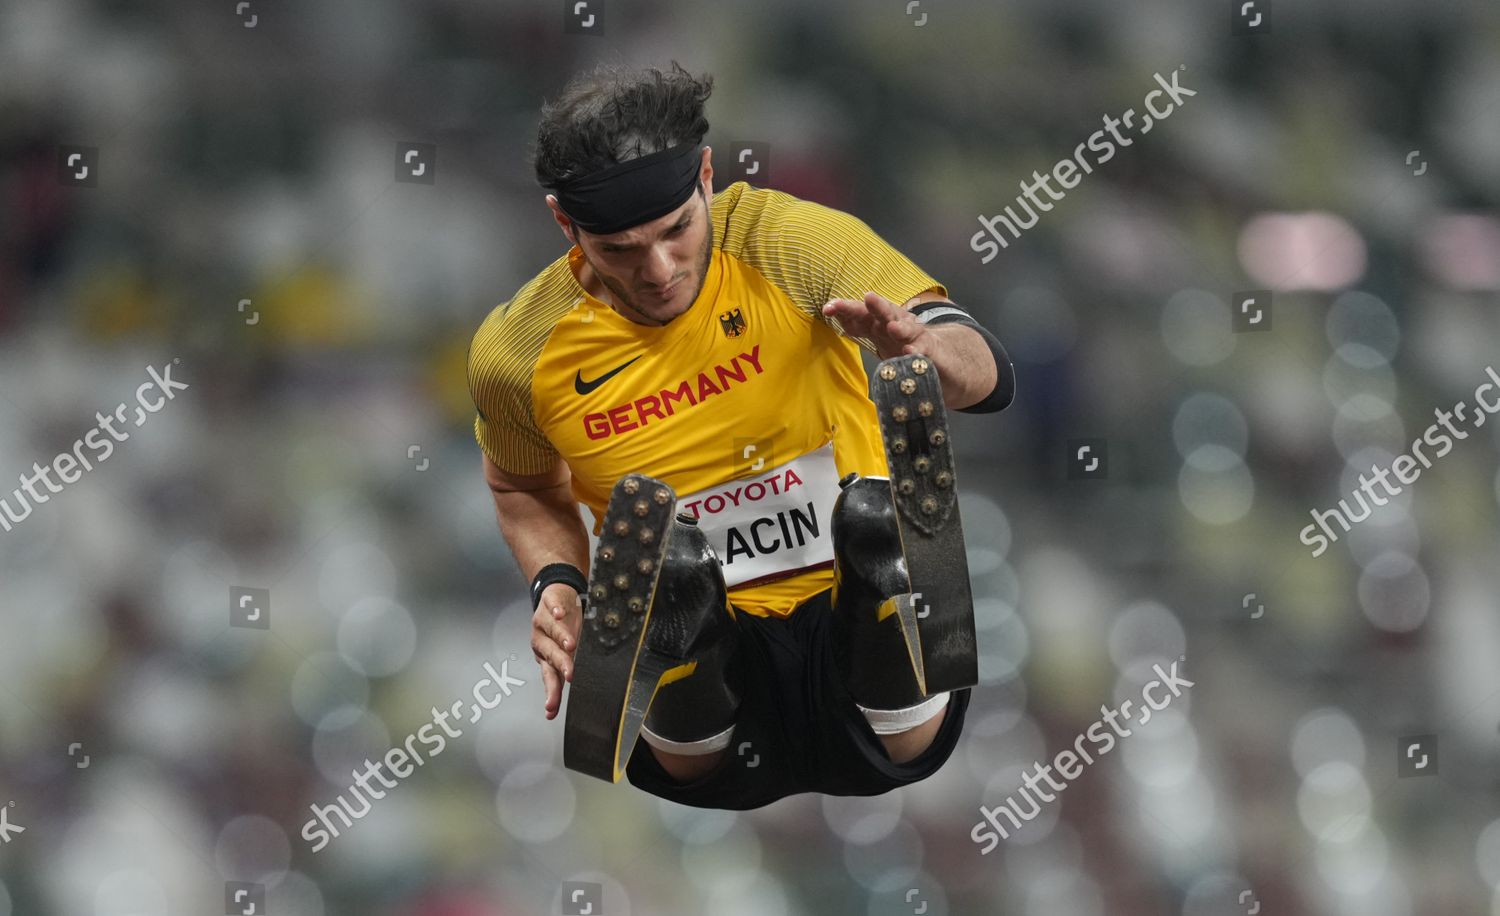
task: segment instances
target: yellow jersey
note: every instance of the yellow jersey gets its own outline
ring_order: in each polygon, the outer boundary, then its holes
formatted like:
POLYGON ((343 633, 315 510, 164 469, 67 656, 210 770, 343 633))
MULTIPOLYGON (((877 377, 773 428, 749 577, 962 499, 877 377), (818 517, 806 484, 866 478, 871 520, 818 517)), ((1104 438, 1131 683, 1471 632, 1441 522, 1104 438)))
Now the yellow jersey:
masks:
POLYGON ((850 214, 739 181, 711 199, 712 253, 702 288, 691 307, 662 327, 634 323, 586 292, 577 279, 584 255, 576 245, 489 314, 472 340, 468 380, 476 407, 475 436, 484 453, 504 472, 541 475, 565 460, 571 472, 573 496, 592 511, 597 536, 611 488, 624 474, 641 473, 663 480, 677 491, 678 510, 699 516, 722 563, 735 607, 762 616, 789 616, 800 602, 832 586, 831 519, 837 479, 851 472, 874 477, 889 473, 859 348, 874 349, 868 340, 850 337, 820 310, 832 298, 860 299, 870 290, 900 304, 927 290, 947 296, 947 289, 850 214))

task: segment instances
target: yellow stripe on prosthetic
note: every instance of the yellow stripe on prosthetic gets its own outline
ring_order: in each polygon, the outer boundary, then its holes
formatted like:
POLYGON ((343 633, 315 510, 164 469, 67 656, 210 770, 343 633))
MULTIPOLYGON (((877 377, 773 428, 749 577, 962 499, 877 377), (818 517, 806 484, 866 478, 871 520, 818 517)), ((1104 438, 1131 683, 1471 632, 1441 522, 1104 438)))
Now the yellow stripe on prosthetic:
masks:
POLYGON ((698 661, 694 660, 669 669, 663 674, 658 684, 659 688, 690 676, 696 669, 698 661))
MULTIPOLYGON (((920 648, 920 630, 908 631, 906 625, 898 618, 898 625, 902 632, 903 641, 920 689, 925 696, 927 692, 926 687, 925 669, 920 648)), ((898 613, 899 602, 904 596, 894 596, 883 601, 877 610, 877 622, 882 622, 889 617, 898 613)))
MULTIPOLYGON (((668 669, 662 673, 652 690, 651 699, 646 705, 648 710, 660 688, 688 677, 694 673, 698 663, 696 659, 668 669)), ((616 739, 612 782, 617 784, 627 768, 618 766, 623 736, 624 713, 622 709, 620 721, 616 728, 616 739)), ((634 682, 635 666, 632 665, 630 684, 634 682)), ((629 706, 630 695, 627 688, 625 707, 629 706)))

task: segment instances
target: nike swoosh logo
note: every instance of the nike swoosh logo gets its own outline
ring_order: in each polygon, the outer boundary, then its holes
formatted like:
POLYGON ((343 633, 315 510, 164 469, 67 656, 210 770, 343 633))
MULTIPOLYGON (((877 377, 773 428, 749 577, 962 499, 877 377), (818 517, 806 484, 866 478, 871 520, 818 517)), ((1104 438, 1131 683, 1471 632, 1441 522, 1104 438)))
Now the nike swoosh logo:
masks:
POLYGON ((575 373, 575 391, 580 395, 587 395, 622 371, 642 356, 638 356, 592 380, 586 381, 581 374, 581 370, 575 373))

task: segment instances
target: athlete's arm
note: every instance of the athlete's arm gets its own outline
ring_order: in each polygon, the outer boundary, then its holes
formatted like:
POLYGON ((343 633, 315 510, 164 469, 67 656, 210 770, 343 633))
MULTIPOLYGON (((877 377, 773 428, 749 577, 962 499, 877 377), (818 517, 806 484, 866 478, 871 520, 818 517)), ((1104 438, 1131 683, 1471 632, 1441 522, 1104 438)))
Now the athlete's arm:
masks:
POLYGON ((756 223, 752 243, 743 249, 751 264, 787 292, 791 299, 815 316, 831 323, 840 333, 885 358, 920 352, 932 359, 939 369, 945 405, 951 409, 978 407, 982 413, 996 408, 1001 399, 990 394, 1014 385, 996 386, 1000 376, 997 351, 980 331, 954 320, 919 321, 907 309, 922 302, 946 300, 946 288, 852 214, 782 195, 766 202, 766 215, 756 223), (909 297, 904 308, 870 291, 876 290, 909 297))
POLYGON ((996 387, 998 368, 991 347, 975 329, 959 324, 923 324, 909 310, 911 306, 928 301, 945 301, 946 297, 934 291, 919 293, 900 307, 871 291, 862 299, 832 299, 822 308, 825 316, 836 318, 849 336, 866 338, 876 346, 878 356, 883 359, 919 352, 931 359, 938 369, 945 406, 954 409, 968 407, 984 399, 996 387))
MULTIPOLYGON (((570 487, 571 473, 565 462, 559 460, 553 472, 536 475, 515 475, 501 470, 487 455, 483 457, 485 479, 492 491, 500 530, 528 583, 546 564, 560 562, 569 563, 588 573, 588 535, 570 487)), ((566 583, 554 583, 544 590, 532 621, 531 647, 541 669, 546 692, 545 709, 548 720, 555 718, 560 707, 564 681, 571 681, 578 634, 582 618, 577 592, 566 583)))

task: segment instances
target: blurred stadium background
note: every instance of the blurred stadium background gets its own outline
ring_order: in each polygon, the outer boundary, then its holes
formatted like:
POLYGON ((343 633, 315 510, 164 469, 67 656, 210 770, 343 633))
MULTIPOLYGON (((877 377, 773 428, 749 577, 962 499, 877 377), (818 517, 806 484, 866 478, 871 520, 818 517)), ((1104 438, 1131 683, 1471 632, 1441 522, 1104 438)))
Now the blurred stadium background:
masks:
POLYGON ((1497 580, 1500 421, 1480 429, 1318 559, 1297 539, 1312 509, 1329 509, 1500 365, 1500 8, 1481 2, 1266 2, 1270 32, 1235 34, 1236 3, 1224 2, 599 3, 602 34, 568 34, 563 2, 0 0, 0 496, 77 439, 163 365, 190 386, 100 465, 0 537, 0 805, 13 829, 0 849, 0 915, 217 913, 228 882, 263 884, 269 915, 482 916, 565 913, 564 881, 599 885, 601 914, 1027 914, 1500 915, 1500 584, 1497 580), (873 800, 799 797, 744 815, 682 808, 561 769, 561 719, 548 724, 528 643, 529 606, 482 481, 463 369, 469 338, 484 314, 565 249, 526 163, 539 108, 575 70, 606 58, 714 73, 709 118, 722 189, 739 142, 769 145, 762 183, 857 214, 939 279, 1004 340, 1018 364, 1020 399, 1006 414, 955 421, 985 661, 963 744, 940 775, 873 800), (1195 687, 1083 775, 1040 816, 986 857, 969 835, 980 814, 1141 682, 1151 663, 1180 658, 1195 687), (360 760, 378 757, 508 657, 526 683, 319 854, 298 834, 310 804, 331 804, 360 760), (1035 169, 1044 171, 1176 67, 1196 97, 1093 173, 988 265, 969 247, 978 216, 998 213, 1035 169), (1064 456, 1074 438, 1106 440, 1108 479, 1069 480, 1064 456), (1271 329, 1237 334, 1230 323, 1236 291, 1272 291, 1271 329), (229 626, 234 587, 270 590, 269 630, 229 626), (433 184, 394 181, 399 142, 436 144, 433 184), (61 146, 96 147, 96 187, 70 186, 59 164, 61 146), (1403 738, 1432 734, 1440 751, 1422 776, 1398 775, 1403 738))

